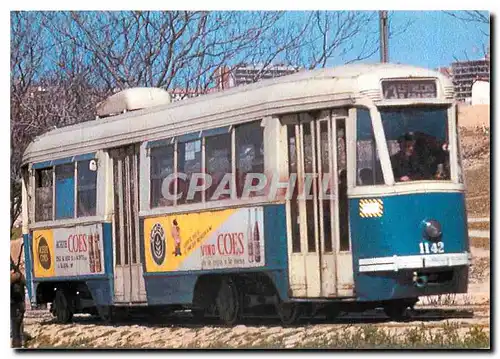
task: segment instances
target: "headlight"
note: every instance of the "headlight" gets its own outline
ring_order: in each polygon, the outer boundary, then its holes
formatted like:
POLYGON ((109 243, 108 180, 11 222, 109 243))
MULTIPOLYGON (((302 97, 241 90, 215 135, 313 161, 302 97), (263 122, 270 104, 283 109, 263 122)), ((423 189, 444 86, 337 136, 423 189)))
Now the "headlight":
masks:
POLYGON ((437 221, 432 219, 430 220, 425 220, 424 223, 424 234, 428 239, 433 240, 437 240, 442 235, 442 231, 440 223, 437 221))

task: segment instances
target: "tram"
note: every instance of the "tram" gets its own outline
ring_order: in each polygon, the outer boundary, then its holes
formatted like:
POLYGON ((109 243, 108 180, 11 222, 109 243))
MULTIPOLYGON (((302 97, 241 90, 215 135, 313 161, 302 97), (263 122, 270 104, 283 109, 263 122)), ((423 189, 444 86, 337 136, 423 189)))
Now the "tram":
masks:
POLYGON ((23 230, 28 291, 32 304, 50 303, 57 321, 69 322, 75 313, 94 313, 108 320, 116 308, 143 307, 153 312, 168 308, 188 308, 196 317, 215 316, 229 326, 244 316, 264 312, 277 314, 284 324, 291 324, 302 315, 321 313, 332 319, 342 311, 359 311, 381 307, 390 318, 400 318, 423 296, 467 292, 470 256, 456 107, 452 82, 437 71, 397 64, 358 64, 302 72, 173 103, 165 90, 146 88, 128 89, 112 96, 97 106, 97 119, 47 132, 30 143, 23 157, 23 230))

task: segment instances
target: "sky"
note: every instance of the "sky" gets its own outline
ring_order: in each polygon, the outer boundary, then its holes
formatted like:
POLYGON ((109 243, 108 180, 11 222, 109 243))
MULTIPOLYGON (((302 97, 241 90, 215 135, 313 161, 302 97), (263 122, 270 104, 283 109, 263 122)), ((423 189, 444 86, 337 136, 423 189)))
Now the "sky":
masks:
MULTIPOLYGON (((455 61, 482 59, 489 43, 489 26, 484 24, 465 22, 455 18, 442 11, 390 11, 390 20, 391 26, 401 30, 408 24, 405 31, 389 39, 389 62, 420 66, 426 68, 434 69, 440 67, 448 67, 455 61)), ((378 51, 369 58, 361 62, 380 62, 380 52, 378 51)), ((334 66, 341 65, 344 60, 337 58, 329 61, 328 66, 334 66)), ((377 17, 375 30, 378 42, 379 30, 377 17)), ((484 12, 487 17, 489 12, 484 12)))
MULTIPOLYGON (((490 38, 481 33, 481 29, 489 35, 489 26, 463 22, 441 11, 400 11, 393 13, 393 20, 395 25, 403 24, 408 20, 413 21, 406 32, 389 41, 389 62, 398 62, 432 68, 448 66, 456 60, 479 59, 484 57, 483 44, 486 49, 490 38)), ((378 52, 374 59, 380 58, 378 52)))

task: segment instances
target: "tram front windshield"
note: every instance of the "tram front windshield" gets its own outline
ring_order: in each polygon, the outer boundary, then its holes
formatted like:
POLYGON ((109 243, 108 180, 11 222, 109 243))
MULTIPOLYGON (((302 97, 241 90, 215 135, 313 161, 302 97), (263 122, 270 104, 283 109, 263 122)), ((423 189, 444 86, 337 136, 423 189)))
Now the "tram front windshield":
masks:
POLYGON ((446 108, 380 108, 380 112, 389 152, 395 182, 404 182, 422 180, 450 180, 450 169, 448 145, 448 117, 446 108))

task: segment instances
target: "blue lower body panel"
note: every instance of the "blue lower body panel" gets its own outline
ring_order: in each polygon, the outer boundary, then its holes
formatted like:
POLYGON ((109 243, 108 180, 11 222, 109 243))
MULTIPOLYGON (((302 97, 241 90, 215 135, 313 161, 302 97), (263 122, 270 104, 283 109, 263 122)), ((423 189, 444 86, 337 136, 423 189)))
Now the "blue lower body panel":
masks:
POLYGON ((101 306, 106 306, 114 304, 113 303, 112 286, 112 281, 108 279, 94 279, 86 281, 86 284, 89 290, 92 295, 95 304, 101 306))
MULTIPOLYGON (((191 304, 194 296, 195 287, 199 277, 208 274, 234 274, 235 270, 228 270, 215 271, 206 272, 198 272, 175 274, 163 274, 145 275, 145 282, 147 297, 147 301, 148 305, 165 305, 178 304, 187 305, 191 304)), ((283 269, 277 270, 266 270, 260 269, 256 270, 239 271, 238 274, 249 273, 262 273, 268 275, 272 281, 280 297, 283 301, 288 299, 288 280, 287 271, 283 269)))
POLYGON ((468 285, 468 268, 465 266, 442 269, 437 268, 427 272, 430 274, 438 274, 445 275, 448 280, 438 283, 430 283, 422 288, 417 287, 413 281, 413 274, 416 270, 402 270, 398 272, 358 273, 356 281, 356 292, 358 300, 363 301, 377 301, 408 298, 413 298, 422 296, 452 293, 466 293, 468 285))
MULTIPOLYGON (((44 285, 44 283, 48 283, 55 284, 56 288, 58 283, 69 284, 78 282, 86 284, 96 305, 113 305, 112 284, 112 279, 108 277, 103 276, 101 277, 88 278, 82 277, 60 277, 41 279, 37 279, 33 281, 34 293, 38 293, 38 287, 44 285)), ((34 296, 32 302, 36 303, 34 296)))
POLYGON ((350 228, 352 245, 355 291, 359 301, 377 301, 452 293, 466 293, 468 283, 468 267, 465 262, 469 252, 464 192, 427 192, 387 196, 375 196, 367 198, 353 198, 349 200, 350 228), (424 228, 430 220, 438 222, 441 229, 441 236, 431 239, 424 228), (427 285, 420 287, 414 283, 413 276, 416 271, 416 276, 427 273, 432 277, 427 285), (367 203, 376 204, 377 211, 369 213, 367 203), (442 264, 432 264, 433 261, 440 261, 440 257, 442 264), (426 266, 426 259, 432 263, 426 266))
POLYGON ((148 304, 149 305, 183 304, 190 304, 193 298, 194 289, 199 275, 193 274, 186 274, 184 275, 163 275, 145 276, 145 282, 148 304))

